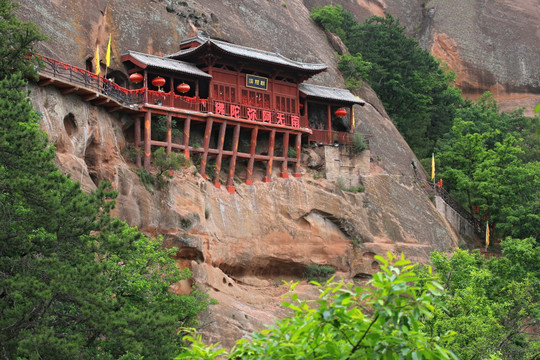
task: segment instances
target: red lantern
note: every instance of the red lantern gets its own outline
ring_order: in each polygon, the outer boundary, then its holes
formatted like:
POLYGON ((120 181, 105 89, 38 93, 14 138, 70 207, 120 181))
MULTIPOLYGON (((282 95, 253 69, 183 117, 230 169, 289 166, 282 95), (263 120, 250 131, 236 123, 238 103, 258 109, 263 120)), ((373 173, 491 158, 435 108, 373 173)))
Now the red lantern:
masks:
POLYGON ((177 86, 177 91, 181 93, 185 93, 189 91, 190 89, 190 85, 185 83, 183 83, 177 86))
POLYGON ((335 115, 338 117, 344 117, 347 113, 348 112, 344 109, 341 108, 335 111, 335 115))
POLYGON ((142 81, 144 76, 139 73, 134 73, 130 75, 129 79, 132 83, 136 84, 142 81))
POLYGON ((159 88, 157 89, 160 90, 161 86, 165 85, 166 81, 163 77, 158 76, 152 80, 152 85, 153 85, 159 88))

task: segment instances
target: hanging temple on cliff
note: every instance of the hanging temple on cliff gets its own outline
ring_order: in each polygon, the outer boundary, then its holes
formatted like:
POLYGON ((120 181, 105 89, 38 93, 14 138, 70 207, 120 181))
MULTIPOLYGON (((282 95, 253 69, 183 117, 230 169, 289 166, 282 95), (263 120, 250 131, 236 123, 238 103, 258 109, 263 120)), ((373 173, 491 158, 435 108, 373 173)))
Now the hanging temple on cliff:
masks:
POLYGON ((273 162, 281 163, 279 176, 288 178, 290 166, 294 177, 300 176, 299 167, 302 144, 350 144, 354 126, 353 104, 364 105, 363 101, 347 90, 303 83, 307 79, 326 70, 327 65, 303 63, 291 60, 279 54, 241 46, 200 36, 181 41, 179 52, 163 57, 129 51, 121 57, 129 78, 115 71, 116 81, 102 77, 91 72, 44 56, 45 67, 39 73, 39 86, 54 85, 64 94, 75 93, 95 105, 106 107, 110 112, 121 111, 128 113, 134 120, 127 132, 127 139, 138 149, 136 162, 139 167, 150 168, 152 150, 163 146, 167 153, 180 150, 187 159, 196 157, 200 161, 199 172, 205 179, 211 170, 214 186, 220 187, 220 174, 224 160, 229 160, 225 186, 230 193, 235 192, 234 181, 238 163, 242 162, 243 178, 246 184, 253 184, 255 163, 263 166, 262 181, 271 182, 273 162), (166 127, 165 136, 152 136, 152 125, 161 120, 166 127))

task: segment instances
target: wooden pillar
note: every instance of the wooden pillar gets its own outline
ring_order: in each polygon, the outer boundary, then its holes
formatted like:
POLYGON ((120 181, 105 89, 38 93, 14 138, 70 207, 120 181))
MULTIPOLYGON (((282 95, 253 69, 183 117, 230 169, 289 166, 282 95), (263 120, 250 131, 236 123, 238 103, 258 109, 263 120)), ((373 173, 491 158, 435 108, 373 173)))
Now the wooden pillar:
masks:
POLYGON ((237 158, 238 147, 240 131, 240 124, 237 124, 234 129, 233 138, 232 148, 233 154, 230 160, 229 165, 229 172, 226 186, 227 190, 231 193, 235 193, 234 180, 235 170, 237 158))
POLYGON ((209 147, 210 139, 213 123, 213 119, 214 118, 211 117, 207 118, 204 138, 203 143, 203 153, 200 164, 200 168, 199 172, 201 176, 205 179, 207 179, 206 171, 206 167, 209 147))
POLYGON ((252 175, 253 177, 253 172, 255 157, 255 151, 256 149, 258 132, 259 128, 255 127, 256 128, 253 128, 251 133, 250 152, 250 157, 248 163, 247 170, 246 183, 247 185, 251 185, 253 184, 252 175))
POLYGON ((141 121, 140 117, 136 117, 135 119, 134 128, 135 126, 134 132, 135 142, 136 156, 136 165, 139 169, 142 166, 141 161, 141 154, 140 150, 141 140, 141 121))
POLYGON ((302 135, 303 134, 299 133, 296 136, 295 146, 296 154, 296 161, 294 165, 294 169, 293 176, 295 177, 299 177, 301 176, 300 169, 301 147, 301 141, 302 135))
POLYGON ((172 113, 169 112, 167 115, 166 130, 167 128, 166 141, 167 145, 166 150, 166 154, 169 155, 171 151, 172 147, 172 128, 171 130, 172 124, 172 113))
POLYGON ((144 71, 143 82, 143 83, 145 90, 144 99, 144 103, 148 103, 148 74, 146 68, 144 71))
POLYGON ((286 131, 283 135, 283 156, 284 160, 281 165, 281 171, 280 176, 283 178, 287 178, 289 177, 288 170, 288 163, 287 158, 288 160, 289 139, 289 131, 286 131))
POLYGON ((331 111, 331 106, 329 105, 327 105, 328 120, 327 125, 328 134, 327 141, 328 144, 333 144, 332 133, 331 118, 332 120, 331 111))
POLYGON ((220 188, 220 183, 219 179, 221 168, 223 153, 224 138, 225 136, 227 122, 228 121, 224 120, 220 127, 217 147, 218 153, 216 160, 215 174, 213 182, 216 188, 220 188))
POLYGON ((151 110, 147 110, 146 115, 145 113, 144 130, 144 167, 147 171, 148 170, 150 169, 151 159, 151 110))
POLYGON ((265 176, 263 178, 263 182, 270 182, 271 180, 272 174, 273 158, 274 154, 275 138, 276 130, 272 129, 270 136, 269 143, 269 148, 268 153, 269 159, 267 163, 266 172, 265 176))
POLYGON ((184 151, 184 155, 186 160, 190 159, 189 141, 190 137, 190 131, 191 117, 192 116, 188 115, 184 122, 183 139, 184 151))
POLYGON ((170 83, 169 100, 169 105, 170 107, 174 107, 174 94, 175 96, 174 89, 174 80, 172 76, 170 78, 170 83))
POLYGON ((195 83, 195 97, 199 98, 199 80, 197 79, 195 83))

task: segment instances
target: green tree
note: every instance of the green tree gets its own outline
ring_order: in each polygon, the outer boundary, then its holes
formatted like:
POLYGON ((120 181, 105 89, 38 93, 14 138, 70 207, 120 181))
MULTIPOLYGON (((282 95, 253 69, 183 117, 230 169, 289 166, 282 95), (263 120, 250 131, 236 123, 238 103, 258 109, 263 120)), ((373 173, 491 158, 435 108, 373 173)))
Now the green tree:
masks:
POLYGON ((36 42, 46 39, 40 32, 35 24, 27 22, 23 22, 16 18, 14 11, 18 5, 14 4, 11 0, 0 0, 0 80, 9 74, 17 72, 21 72, 26 76, 36 76, 36 68, 39 63, 38 58, 32 57, 34 53, 34 46, 36 42))
MULTIPOLYGON (((452 359, 456 357, 444 347, 452 340, 452 332, 435 337, 424 331, 423 321, 431 317, 437 306, 437 298, 440 294, 440 285, 428 276, 422 279, 413 272, 415 266, 403 258, 395 258, 388 253, 388 260, 379 256, 375 257, 381 264, 381 271, 377 273, 366 287, 330 281, 324 286, 319 285, 321 293, 317 300, 301 300, 295 292, 283 305, 291 311, 292 315, 279 320, 276 324, 263 331, 254 333, 250 340, 241 339, 226 357, 230 359, 452 359)), ((195 345, 177 358, 213 359, 217 352, 200 345, 200 338, 189 337, 195 345)), ((292 284, 290 289, 294 290, 296 284, 292 284)))
POLYGON ((442 176, 445 181, 445 186, 453 196, 472 212, 474 206, 480 206, 480 215, 486 217, 491 224, 496 223, 494 234, 501 238, 508 236, 517 238, 538 237, 540 225, 540 162, 531 160, 519 145, 532 146, 527 152, 534 152, 533 148, 539 148, 533 142, 526 144, 521 136, 535 137, 534 123, 535 119, 527 119, 519 112, 509 113, 499 112, 495 101, 487 94, 476 103, 459 110, 451 130, 440 144, 437 152, 442 176))
POLYGON ((477 251, 470 253, 459 249, 450 257, 440 253, 432 253, 432 262, 441 282, 446 290, 441 298, 444 303, 445 312, 439 307, 434 313, 434 317, 426 322, 427 330, 437 334, 452 330, 457 332, 454 341, 448 346, 461 359, 489 359, 491 354, 499 354, 499 358, 508 360, 531 359, 540 356, 540 340, 534 330, 540 323, 540 269, 538 265, 540 260, 540 249, 532 238, 522 240, 509 238, 502 242, 503 257, 486 259, 477 251))
MULTIPOLYGON (((420 48, 417 41, 406 36, 404 32, 404 27, 400 26, 399 21, 388 14, 386 18, 374 16, 370 17, 362 24, 358 24, 350 14, 339 6, 330 6, 315 8, 311 16, 314 20, 326 29, 339 35, 352 54, 371 65, 367 76, 358 71, 356 76, 365 76, 365 79, 378 95, 397 128, 419 158, 425 158, 430 155, 437 141, 449 130, 455 111, 463 102, 460 91, 452 86, 455 76, 452 72, 445 68, 429 53, 420 48)), ((343 58, 344 64, 343 68, 347 81, 351 82, 351 70, 350 60, 343 58)))

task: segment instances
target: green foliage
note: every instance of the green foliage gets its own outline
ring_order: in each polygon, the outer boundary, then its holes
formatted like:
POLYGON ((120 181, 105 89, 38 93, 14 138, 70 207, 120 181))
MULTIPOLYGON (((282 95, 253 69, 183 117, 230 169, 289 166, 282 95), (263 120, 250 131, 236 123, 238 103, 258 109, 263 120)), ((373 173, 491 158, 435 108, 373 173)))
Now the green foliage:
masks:
POLYGON ((360 53, 358 53, 354 56, 349 54, 345 54, 339 57, 338 68, 342 72, 345 82, 347 88, 353 91, 357 91, 363 87, 364 83, 363 79, 367 79, 371 70, 372 66, 371 62, 363 61, 360 53))
POLYGON ((335 267, 328 265, 310 264, 305 268, 304 275, 305 278, 311 281, 324 282, 330 278, 336 271, 335 267))
POLYGON ((354 193, 358 193, 363 192, 365 191, 365 187, 363 185, 359 184, 355 186, 348 187, 345 185, 345 181, 343 177, 339 176, 337 179, 338 186, 341 190, 354 193))
POLYGON ((23 22, 16 18, 15 11, 18 6, 10 0, 0 0, 0 80, 12 74, 19 72, 26 76, 37 76, 36 68, 40 65, 39 59, 32 56, 34 53, 34 46, 37 41, 45 40, 46 38, 33 23, 23 22))
MULTIPOLYGON (((490 223, 497 223, 493 233, 498 238, 510 236, 517 238, 538 237, 540 229, 540 162, 529 159, 519 144, 524 144, 522 136, 534 137, 534 119, 524 118, 519 112, 509 113, 500 113, 495 101, 487 94, 476 103, 459 110, 450 132, 440 144, 438 155, 440 175, 445 181, 445 186, 453 196, 472 212, 472 206, 480 206, 480 216, 486 215, 490 223)), ((539 152, 540 146, 532 145, 539 152)))
POLYGON ((295 148, 293 147, 289 147, 288 152, 288 157, 291 158, 296 158, 297 156, 297 152, 295 148))
MULTIPOLYGON (((167 124, 167 120, 168 122, 167 116, 161 115, 163 116, 158 116, 156 120, 151 122, 152 126, 151 131, 155 139, 162 141, 166 141, 167 131, 168 133, 167 124)), ((171 120, 171 134, 172 138, 179 138, 183 136, 182 132, 178 129, 176 120, 173 117, 171 120)))
MULTIPOLYGON (((290 294, 288 301, 283 302, 283 306, 290 310, 291 315, 278 321, 274 326, 260 332, 253 333, 250 340, 240 339, 230 353, 220 352, 228 359, 421 359, 457 359, 446 347, 453 339, 452 331, 439 337, 424 331, 424 322, 432 317, 438 306, 437 297, 441 296, 441 286, 429 276, 421 278, 413 272, 414 266, 402 257, 397 259, 388 253, 388 260, 379 256, 375 257, 381 264, 381 272, 374 275, 368 286, 362 287, 330 280, 325 286, 319 286, 320 294, 318 300, 303 300, 295 293, 290 294)), ((187 348, 181 358, 213 359, 216 355, 208 348, 201 352, 201 342, 194 341, 195 350, 187 348)), ((291 290, 295 289, 297 284, 291 284, 291 290)))
POLYGON ((314 10, 311 17, 324 28, 338 35, 354 56, 349 55, 343 56, 340 65, 348 85, 356 89, 361 83, 361 79, 366 80, 375 91, 384 105, 386 110, 400 132, 419 158, 428 157, 438 140, 448 131, 456 109, 463 104, 460 91, 452 86, 455 75, 442 66, 430 53, 419 48, 417 41, 406 36, 403 27, 389 14, 385 18, 374 16, 370 17, 362 24, 358 24, 349 12, 345 11, 342 7, 329 5, 314 10))
POLYGON ((352 137, 352 151, 354 154, 358 154, 362 152, 363 151, 368 149, 368 147, 365 140, 363 135, 359 133, 354 133, 352 137))
POLYGON ((462 359, 486 359, 493 354, 498 354, 494 359, 508 359, 517 360, 534 358, 540 350, 540 339, 528 330, 538 326, 540 319, 540 270, 538 266, 540 259, 540 249, 533 239, 518 240, 509 238, 502 243, 504 257, 486 260, 478 251, 471 253, 459 249, 449 258, 439 253, 432 254, 432 262, 446 291, 442 298, 447 311, 436 311, 433 318, 425 324, 428 329, 436 334, 452 329, 457 331, 454 342, 448 347, 462 359))
POLYGON ((179 170, 183 167, 187 165, 187 161, 184 155, 180 153, 174 152, 167 154, 165 148, 161 147, 153 152, 153 164, 157 169, 156 179, 156 183, 159 189, 163 188, 165 184, 165 178, 172 178, 171 171, 179 170))

